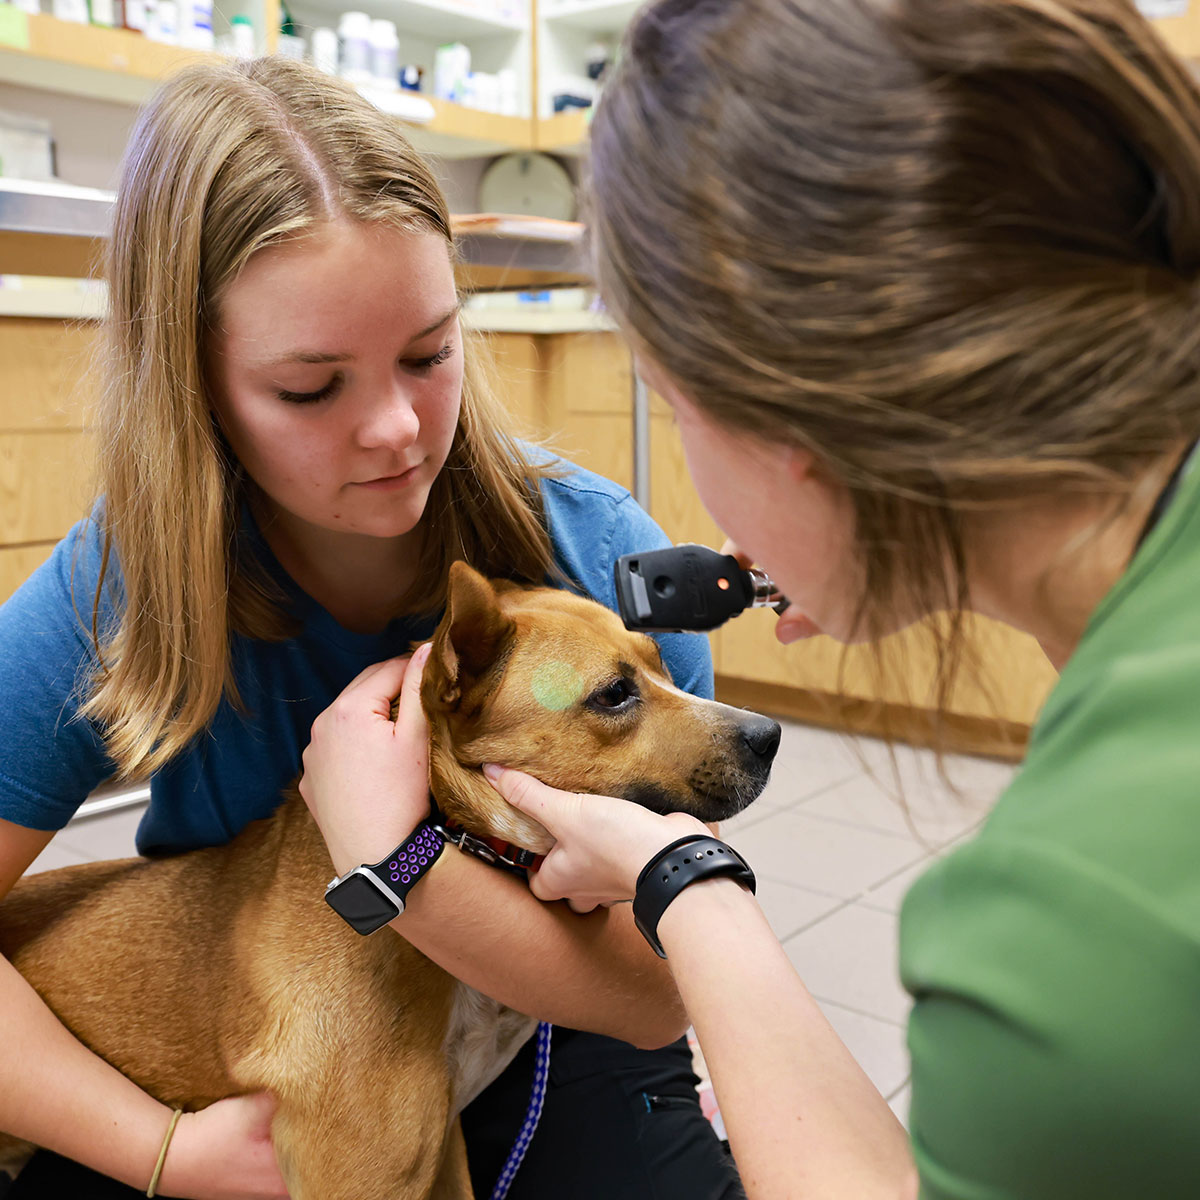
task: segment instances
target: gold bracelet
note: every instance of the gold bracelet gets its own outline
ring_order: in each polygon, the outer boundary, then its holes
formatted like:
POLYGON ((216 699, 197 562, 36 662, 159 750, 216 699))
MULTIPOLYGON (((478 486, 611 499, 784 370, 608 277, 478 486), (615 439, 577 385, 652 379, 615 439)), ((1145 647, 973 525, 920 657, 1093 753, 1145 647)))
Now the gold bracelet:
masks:
POLYGON ((152 1198, 156 1196, 156 1191, 163 1168, 170 1143, 177 1124, 184 1110, 178 1108, 174 1110, 162 1143, 157 1162, 148 1188, 145 1196, 152 1198))

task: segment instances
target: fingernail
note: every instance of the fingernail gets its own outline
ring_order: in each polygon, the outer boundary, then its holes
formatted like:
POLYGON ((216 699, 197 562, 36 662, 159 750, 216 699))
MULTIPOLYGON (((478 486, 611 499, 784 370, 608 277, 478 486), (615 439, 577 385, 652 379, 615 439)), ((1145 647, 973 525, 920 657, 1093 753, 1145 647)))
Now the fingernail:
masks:
POLYGON ((488 763, 483 766, 482 770, 486 778, 493 784, 497 782, 504 768, 496 764, 488 763))

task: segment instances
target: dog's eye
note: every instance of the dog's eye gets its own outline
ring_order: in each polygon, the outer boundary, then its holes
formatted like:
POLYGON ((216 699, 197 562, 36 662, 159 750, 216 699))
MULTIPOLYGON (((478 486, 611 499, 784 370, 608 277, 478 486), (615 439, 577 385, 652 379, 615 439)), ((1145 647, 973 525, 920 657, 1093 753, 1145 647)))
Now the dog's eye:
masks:
POLYGON ((621 677, 591 695, 586 703, 595 709, 607 712, 624 711, 636 703, 640 697, 637 688, 632 680, 621 677))

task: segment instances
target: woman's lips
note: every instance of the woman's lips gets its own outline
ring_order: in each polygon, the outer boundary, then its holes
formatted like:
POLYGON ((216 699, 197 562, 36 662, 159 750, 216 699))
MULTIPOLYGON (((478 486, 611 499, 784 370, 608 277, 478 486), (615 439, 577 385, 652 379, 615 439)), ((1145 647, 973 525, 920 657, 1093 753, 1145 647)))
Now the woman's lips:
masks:
POLYGON ((386 491, 402 488, 412 482, 421 464, 417 464, 398 474, 376 478, 371 480, 355 482, 354 486, 371 490, 386 491))

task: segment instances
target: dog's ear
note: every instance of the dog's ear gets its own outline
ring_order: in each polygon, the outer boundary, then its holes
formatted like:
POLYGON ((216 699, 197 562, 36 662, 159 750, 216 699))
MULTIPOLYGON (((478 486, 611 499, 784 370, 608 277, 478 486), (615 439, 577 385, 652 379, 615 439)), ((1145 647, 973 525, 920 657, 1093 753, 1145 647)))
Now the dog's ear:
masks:
POLYGON ((433 648, 428 665, 433 667, 434 685, 431 698, 446 708, 454 709, 470 683, 488 670, 499 658, 515 626, 501 611, 495 590, 486 578, 461 560, 450 567, 447 609, 434 635, 433 648))

